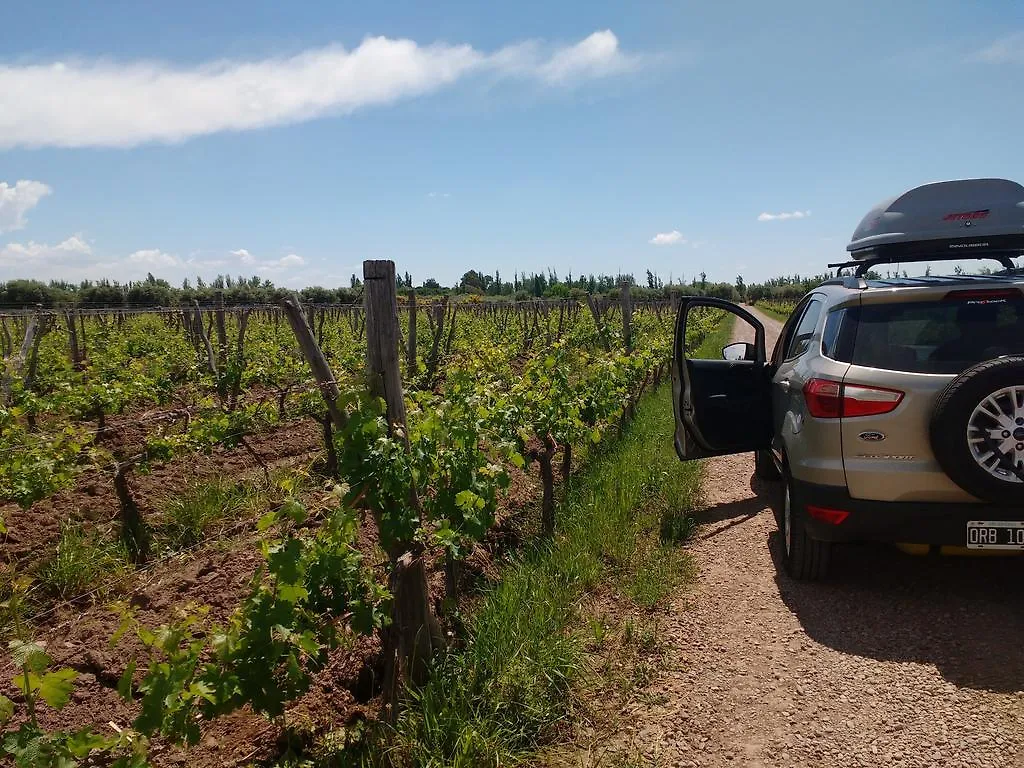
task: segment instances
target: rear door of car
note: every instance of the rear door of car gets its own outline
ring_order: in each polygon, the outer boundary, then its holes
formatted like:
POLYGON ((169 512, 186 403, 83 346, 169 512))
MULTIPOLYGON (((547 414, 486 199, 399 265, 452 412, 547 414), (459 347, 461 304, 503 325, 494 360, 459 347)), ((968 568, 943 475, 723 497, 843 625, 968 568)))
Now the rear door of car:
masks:
POLYGON ((821 420, 812 418, 808 411, 805 389, 810 381, 820 378, 841 382, 846 366, 821 357, 822 331, 831 301, 826 291, 816 291, 807 295, 798 306, 783 331, 773 359, 773 416, 775 421, 773 447, 781 460, 783 452, 791 474, 797 479, 818 484, 842 486, 845 482, 839 424, 837 420, 821 420))
MULTIPOLYGON (((982 293, 946 285, 941 287, 870 289, 860 295, 858 305, 845 307, 836 356, 850 362, 843 382, 846 406, 841 421, 843 459, 850 496, 870 500, 962 502, 975 499, 950 479, 937 462, 930 443, 929 427, 938 395, 958 373, 979 361, 998 356, 1001 348, 991 345, 992 338, 1006 333, 1003 320, 997 328, 970 328, 957 321, 957 313, 979 301, 986 302, 982 293), (970 359, 943 358, 943 348, 958 345, 970 359), (861 405, 849 408, 851 393, 861 398, 861 405), (864 408, 865 415, 857 415, 856 408, 864 408)), ((962 435, 948 435, 949 440, 966 438, 962 435)))

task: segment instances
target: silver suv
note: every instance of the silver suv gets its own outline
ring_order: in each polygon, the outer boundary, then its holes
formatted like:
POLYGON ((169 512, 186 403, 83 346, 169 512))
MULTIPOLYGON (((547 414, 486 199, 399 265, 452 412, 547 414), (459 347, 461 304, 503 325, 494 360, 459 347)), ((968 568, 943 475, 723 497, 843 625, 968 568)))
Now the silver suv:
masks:
POLYGON ((866 215, 848 247, 853 260, 832 266, 854 270, 854 275, 827 281, 805 296, 785 324, 769 360, 763 326, 750 312, 731 302, 698 296, 682 301, 677 319, 673 372, 677 454, 684 460, 755 450, 757 474, 766 479, 781 479, 784 490, 775 515, 785 543, 785 568, 794 578, 812 580, 826 576, 833 543, 863 540, 996 550, 1024 550, 1024 270, 1015 269, 1012 258, 1024 252, 1024 187, 1006 180, 984 179, 929 184, 882 203, 866 215), (721 360, 691 359, 684 342, 691 312, 723 309, 753 327, 752 341, 725 346, 721 360), (874 266, 966 258, 995 259, 1003 269, 990 274, 865 279, 874 266))

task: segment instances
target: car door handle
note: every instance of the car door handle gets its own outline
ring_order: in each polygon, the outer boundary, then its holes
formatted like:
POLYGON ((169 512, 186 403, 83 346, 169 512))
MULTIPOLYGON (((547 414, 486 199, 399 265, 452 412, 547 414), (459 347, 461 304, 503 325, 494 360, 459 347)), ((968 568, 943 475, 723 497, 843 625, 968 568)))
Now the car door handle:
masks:
POLYGON ((787 378, 778 382, 778 386, 785 392, 788 392, 790 389, 790 382, 787 378))

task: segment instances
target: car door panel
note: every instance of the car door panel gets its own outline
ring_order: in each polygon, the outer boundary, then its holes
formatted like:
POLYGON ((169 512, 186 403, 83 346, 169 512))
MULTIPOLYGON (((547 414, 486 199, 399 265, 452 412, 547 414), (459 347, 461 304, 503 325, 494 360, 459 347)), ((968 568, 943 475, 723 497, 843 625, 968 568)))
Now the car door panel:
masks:
POLYGON ((676 421, 676 451, 683 460, 754 450, 768 446, 771 427, 771 408, 769 384, 769 369, 765 358, 764 327, 750 313, 733 303, 718 299, 697 297, 684 300, 680 307, 676 325, 676 339, 673 358, 673 396, 676 421), (688 314, 703 308, 726 310, 755 328, 754 360, 695 359, 686 354, 685 341, 688 314))

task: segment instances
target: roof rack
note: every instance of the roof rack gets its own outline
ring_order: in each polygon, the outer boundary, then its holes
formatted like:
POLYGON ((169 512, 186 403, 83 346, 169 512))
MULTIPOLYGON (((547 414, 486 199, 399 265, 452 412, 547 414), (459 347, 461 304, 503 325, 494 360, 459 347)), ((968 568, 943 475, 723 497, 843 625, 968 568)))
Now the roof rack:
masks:
POLYGON ((1017 269, 1012 258, 1022 254, 1017 250, 1006 250, 964 253, 935 252, 923 253, 911 253, 902 247, 891 251, 885 250, 857 260, 827 264, 828 267, 841 269, 856 267, 855 277, 864 277, 868 271, 881 264, 906 263, 918 263, 940 261, 981 260, 988 259, 997 261, 1007 270, 1017 269))

